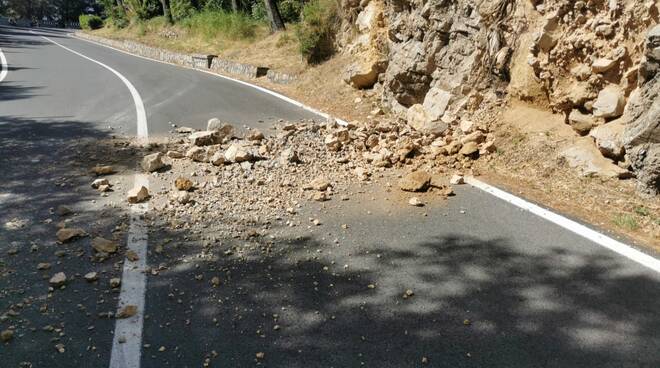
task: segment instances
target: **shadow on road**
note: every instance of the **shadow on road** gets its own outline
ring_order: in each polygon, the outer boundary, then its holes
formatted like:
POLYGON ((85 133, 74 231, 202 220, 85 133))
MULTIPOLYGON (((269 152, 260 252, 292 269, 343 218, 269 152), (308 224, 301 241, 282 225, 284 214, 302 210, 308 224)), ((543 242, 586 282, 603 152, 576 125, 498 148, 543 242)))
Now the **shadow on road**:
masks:
MULTIPOLYGON (((65 367, 108 366, 114 320, 99 317, 100 313, 115 312, 118 292, 109 287, 109 278, 120 276, 124 255, 122 251, 101 262, 95 257, 91 245, 92 237, 99 236, 117 241, 120 246, 125 246, 127 217, 122 206, 111 206, 99 203, 103 197, 89 185, 96 177, 88 171, 96 164, 111 164, 119 174, 133 172, 133 151, 113 140, 94 123, 68 120, 65 116, 35 120, 13 116, 0 116, 0 330, 12 329, 16 332, 13 340, 0 346, 0 367, 34 366, 65 367), (61 226, 82 228, 90 236, 62 244, 57 241, 56 232, 61 226), (57 272, 65 272, 69 281, 64 289, 49 290, 49 278, 57 272), (94 283, 87 283, 82 276, 91 271, 98 272, 99 280, 94 283), (60 204, 68 207, 73 213, 62 216, 55 211, 60 204), (38 263, 48 263, 50 268, 39 270, 38 263), (55 348, 62 343, 63 353, 55 348)), ((109 178, 118 187, 117 177, 109 178)))
MULTIPOLYGON (((204 234, 182 231, 177 233, 165 228, 155 231, 150 246, 162 245, 165 251, 160 255, 152 252, 151 265, 162 269, 157 276, 150 277, 147 298, 149 320, 145 323, 145 343, 150 344, 143 357, 143 367, 198 366, 208 357, 214 366, 251 367, 256 361, 272 367, 351 367, 355 366, 396 367, 421 366, 424 356, 432 367, 657 367, 660 363, 660 313, 660 283, 658 279, 630 271, 619 258, 552 249, 539 254, 516 252, 506 239, 481 239, 462 234, 429 236, 425 241, 394 245, 400 240, 383 233, 381 240, 363 239, 363 247, 346 251, 328 241, 312 237, 295 238, 221 239, 218 246, 209 246, 204 234), (220 277, 222 286, 210 287, 211 277, 220 277), (257 352, 266 353, 263 360, 255 358, 257 352), (407 288, 415 294, 404 299, 407 288), (160 346, 166 346, 166 352, 155 351, 160 346)), ((268 228, 268 224, 255 224, 255 228, 268 228)))

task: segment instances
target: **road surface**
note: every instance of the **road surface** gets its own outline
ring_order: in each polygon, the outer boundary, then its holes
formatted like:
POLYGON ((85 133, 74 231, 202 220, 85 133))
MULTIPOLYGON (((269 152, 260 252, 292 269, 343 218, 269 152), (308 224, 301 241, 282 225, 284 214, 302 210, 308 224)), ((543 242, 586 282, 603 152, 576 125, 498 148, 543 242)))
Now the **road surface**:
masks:
MULTIPOLYGON (((196 258, 200 248, 183 246, 167 256, 150 251, 160 243, 192 241, 150 223, 149 267, 176 260, 178 265, 147 275, 141 355, 130 367, 243 367, 259 365, 274 367, 660 367, 660 274, 584 238, 477 189, 465 185, 457 188, 457 196, 443 205, 429 205, 424 218, 411 208, 394 208, 391 202, 371 201, 365 192, 358 209, 331 205, 324 209, 324 229, 341 229, 341 224, 352 224, 347 231, 325 230, 297 233, 293 228, 288 237, 275 240, 286 256, 256 260, 229 258, 211 261, 196 258), (199 279, 207 280, 221 274, 223 288, 200 288, 199 279), (408 288, 415 292, 410 298, 401 297, 408 288)), ((210 116, 262 128, 278 119, 292 120, 314 118, 314 114, 251 88, 204 73, 142 59, 70 37, 58 31, 0 28, 0 48, 8 61, 8 72, 0 88, 0 330, 15 330, 14 339, 0 345, 1 367, 109 367, 116 321, 104 315, 117 309, 118 292, 106 286, 109 278, 121 276, 121 258, 93 263, 88 243, 59 245, 53 237, 60 219, 53 209, 62 204, 75 210, 78 222, 93 224, 95 237, 124 231, 115 219, 128 217, 125 207, 104 202, 90 189, 85 170, 114 147, 98 147, 93 143, 113 135, 131 135, 137 133, 134 103, 124 83, 105 68, 44 39, 41 35, 118 71, 135 86, 145 105, 149 136, 165 135, 176 124, 202 129, 210 116), (48 278, 63 269, 71 279, 65 290, 48 291, 48 278), (87 284, 81 277, 92 269, 102 275, 99 283, 87 284), (50 270, 37 270, 39 263, 50 262, 50 270)), ((303 215, 314 216, 321 208, 309 208, 303 215)))

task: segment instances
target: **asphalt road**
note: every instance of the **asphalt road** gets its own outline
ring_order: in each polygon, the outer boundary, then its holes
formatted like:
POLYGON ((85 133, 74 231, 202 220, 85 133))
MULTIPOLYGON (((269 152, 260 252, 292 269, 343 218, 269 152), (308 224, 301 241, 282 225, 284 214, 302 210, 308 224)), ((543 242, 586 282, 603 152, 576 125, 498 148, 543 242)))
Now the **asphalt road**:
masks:
MULTIPOLYGON (((400 205, 386 193, 367 193, 348 202, 305 208, 300 217, 323 217, 323 227, 309 230, 288 229, 271 242, 279 251, 265 258, 251 257, 249 253, 210 260, 200 256, 204 251, 202 235, 173 232, 153 222, 148 245, 181 244, 168 254, 149 253, 149 265, 176 264, 148 277, 141 367, 151 367, 241 367, 260 365, 275 367, 421 367, 425 357, 430 367, 660 367, 660 274, 477 189, 462 185, 454 199, 420 209, 400 205), (223 282, 220 288, 200 287, 200 282, 219 275, 223 282), (414 297, 402 298, 406 289, 414 290, 414 297)), ((59 217, 50 210, 64 203, 75 210, 74 223, 93 225, 95 235, 120 234, 126 208, 106 203, 90 190, 85 170, 113 149, 93 143, 112 134, 135 134, 135 108, 123 82, 106 70, 23 29, 0 28, 0 47, 9 61, 9 75, 0 85, 0 330, 16 329, 14 340, 0 345, 0 367, 108 367, 115 321, 98 315, 116 309, 117 293, 106 286, 108 278, 121 276, 121 258, 99 263, 90 263, 88 243, 58 245, 53 237, 59 217), (47 278, 61 269, 74 278, 65 290, 48 291, 47 278), (88 284, 80 277, 92 269, 103 275, 98 283, 88 284), (50 262, 51 270, 37 271, 37 262, 50 262)), ((170 122, 202 129, 210 116, 245 124, 262 127, 279 118, 290 120, 313 117, 310 113, 247 87, 203 73, 141 59, 66 36, 62 32, 47 31, 48 37, 76 51, 109 65, 130 80, 144 99, 150 134, 159 135, 171 130, 170 122)), ((121 169, 130 174, 129 164, 121 169)))

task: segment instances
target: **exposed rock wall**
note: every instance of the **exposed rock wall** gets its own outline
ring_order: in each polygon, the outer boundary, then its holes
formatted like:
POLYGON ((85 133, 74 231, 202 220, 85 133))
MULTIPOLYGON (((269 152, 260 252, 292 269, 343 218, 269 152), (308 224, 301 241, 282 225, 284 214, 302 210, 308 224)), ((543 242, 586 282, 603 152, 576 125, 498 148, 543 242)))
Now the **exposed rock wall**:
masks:
POLYGON ((346 10, 344 31, 340 38, 343 50, 355 56, 356 62, 347 69, 345 80, 357 88, 374 88, 381 96, 383 105, 406 120, 416 130, 440 135, 446 130, 449 134, 464 121, 473 119, 472 113, 482 107, 500 103, 508 98, 520 99, 564 115, 577 135, 588 136, 609 163, 636 174, 645 192, 656 193, 660 171, 658 151, 658 98, 657 75, 660 37, 657 30, 659 0, 653 0, 402 0, 345 0, 342 6, 346 10))

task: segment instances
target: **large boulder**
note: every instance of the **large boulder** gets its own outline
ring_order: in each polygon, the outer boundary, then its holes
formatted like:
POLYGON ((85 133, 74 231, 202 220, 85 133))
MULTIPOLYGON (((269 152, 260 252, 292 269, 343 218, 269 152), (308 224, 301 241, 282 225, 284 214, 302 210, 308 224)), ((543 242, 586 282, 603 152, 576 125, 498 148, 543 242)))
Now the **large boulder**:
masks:
POLYGON ((434 87, 430 89, 425 97, 423 104, 422 104, 429 117, 432 121, 436 121, 440 119, 445 113, 451 101, 452 95, 451 93, 442 89, 438 87, 434 87))
POLYGON ((575 168, 584 176, 595 176, 607 178, 625 178, 630 176, 630 172, 616 165, 611 161, 604 157, 595 146, 591 138, 584 137, 579 139, 570 146, 561 151, 559 155, 567 162, 570 167, 575 168))
POLYGON ((364 61, 356 62, 348 66, 344 73, 343 78, 346 83, 357 89, 365 89, 373 87, 378 80, 379 75, 383 72, 385 63, 380 60, 372 60, 370 61, 364 61))
POLYGON ((232 136, 234 132, 234 128, 232 124, 224 122, 217 118, 211 118, 207 123, 207 131, 213 131, 219 133, 219 135, 223 137, 227 137, 232 136))
POLYGON ((406 116, 408 125, 417 131, 424 134, 434 134, 439 135, 448 129, 448 124, 440 120, 433 120, 425 108, 420 104, 415 104, 408 109, 406 116))
POLYGON ((597 124, 593 116, 583 113, 576 109, 571 111, 568 117, 568 123, 577 133, 581 135, 585 135, 589 133, 592 128, 597 124))
POLYGON ((600 91, 596 100, 593 105, 593 113, 595 117, 610 118, 615 118, 621 116, 624 110, 625 104, 625 98, 622 90, 616 86, 610 85, 600 91))
POLYGON ((625 127, 621 119, 620 119, 595 127, 589 134, 595 141, 598 148, 604 156, 617 160, 621 159, 625 152, 622 139, 625 127))
POLYGON ((153 172, 158 170, 164 167, 165 165, 162 160, 163 154, 164 153, 159 152, 147 155, 143 159, 141 164, 143 169, 148 172, 153 172))

